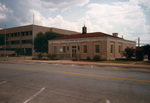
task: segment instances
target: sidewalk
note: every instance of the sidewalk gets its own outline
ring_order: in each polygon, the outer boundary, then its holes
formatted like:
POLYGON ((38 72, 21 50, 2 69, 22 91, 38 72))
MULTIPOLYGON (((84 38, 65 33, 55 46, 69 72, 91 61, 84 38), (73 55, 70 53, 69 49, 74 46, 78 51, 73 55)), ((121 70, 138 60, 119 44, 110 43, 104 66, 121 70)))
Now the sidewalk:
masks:
POLYGON ((114 63, 109 63, 95 62, 89 61, 91 62, 87 61, 79 61, 65 60, 28 60, 30 59, 26 60, 22 59, 20 60, 14 60, 2 61, 4 62, 19 63, 45 63, 54 64, 52 63, 57 64, 70 64, 85 65, 90 65, 105 66, 109 66, 120 67, 133 68, 131 67, 136 68, 145 68, 150 69, 150 65, 136 64, 133 63, 129 64, 114 63))

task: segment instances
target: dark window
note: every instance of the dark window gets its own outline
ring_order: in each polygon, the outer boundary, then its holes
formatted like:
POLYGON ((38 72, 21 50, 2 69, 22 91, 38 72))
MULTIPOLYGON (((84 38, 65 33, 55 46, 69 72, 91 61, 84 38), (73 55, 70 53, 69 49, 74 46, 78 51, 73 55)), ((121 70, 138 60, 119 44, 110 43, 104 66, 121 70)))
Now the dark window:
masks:
POLYGON ((87 45, 84 45, 83 48, 83 53, 87 53, 87 45))
POLYGON ((99 53, 99 45, 95 45, 95 53, 99 53))
POLYGON ((18 36, 19 38, 20 34, 18 31, 18 36))
POLYGON ((11 41, 12 46, 14 44, 19 44, 21 42, 18 40, 14 41, 11 41))
POLYGON ((13 34, 11 34, 11 37, 13 37, 13 34))
POLYGON ((66 53, 66 46, 63 46, 63 53, 66 53))
POLYGON ((22 40, 22 44, 32 44, 32 40, 22 40))
POLYGON ((24 36, 26 34, 23 32, 21 32, 22 36, 24 36))
POLYGON ((32 31, 28 32, 31 34, 29 35, 32 35, 32 31))
POLYGON ((118 48, 118 53, 121 53, 121 45, 119 45, 118 48))
POLYGON ((111 45, 110 48, 110 53, 113 53, 113 45, 111 45))
POLYGON ((26 36, 30 35, 28 34, 30 33, 26 32, 26 36))
POLYGON ((17 33, 15 33, 15 37, 17 37, 17 33))

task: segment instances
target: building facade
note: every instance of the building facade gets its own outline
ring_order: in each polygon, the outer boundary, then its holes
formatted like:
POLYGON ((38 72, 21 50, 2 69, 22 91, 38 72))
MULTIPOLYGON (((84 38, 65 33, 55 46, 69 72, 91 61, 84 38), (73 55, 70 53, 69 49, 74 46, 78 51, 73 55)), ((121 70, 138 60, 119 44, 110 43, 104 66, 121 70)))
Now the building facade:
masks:
POLYGON ((113 33, 113 35, 111 35, 99 32, 90 33, 86 33, 86 28, 83 27, 83 31, 82 34, 71 35, 62 37, 61 38, 57 38, 52 40, 49 40, 49 48, 48 53, 51 54, 62 55, 66 58, 72 58, 87 59, 87 57, 93 58, 95 55, 99 55, 102 60, 109 60, 117 58, 122 58, 121 52, 125 49, 125 48, 130 47, 136 48, 136 42, 134 41, 124 40, 126 39, 120 38, 118 37, 118 33, 113 33))
MULTIPOLYGON (((20 49, 25 50, 26 52, 26 54, 31 55, 32 53, 33 39, 33 35, 34 37, 38 34, 37 33, 41 32, 44 33, 49 31, 52 32, 68 35, 76 34, 77 32, 61 29, 51 27, 47 27, 35 25, 25 25, 27 26, 22 26, 18 27, 10 28, 0 30, 0 35, 2 35, 6 34, 6 44, 7 54, 13 53, 11 52, 14 51, 19 48, 20 49)), ((0 54, 4 53, 4 51, 0 51, 0 54)), ((1 45, 1 48, 4 48, 4 45, 1 45)))

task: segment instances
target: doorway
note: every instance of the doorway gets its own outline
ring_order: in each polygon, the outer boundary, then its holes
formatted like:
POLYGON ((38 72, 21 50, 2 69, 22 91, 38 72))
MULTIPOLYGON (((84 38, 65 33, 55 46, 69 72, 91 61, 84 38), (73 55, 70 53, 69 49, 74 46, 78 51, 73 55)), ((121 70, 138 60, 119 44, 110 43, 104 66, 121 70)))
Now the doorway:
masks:
POLYGON ((72 57, 74 57, 75 59, 76 55, 76 51, 77 53, 76 46, 72 46, 72 57))

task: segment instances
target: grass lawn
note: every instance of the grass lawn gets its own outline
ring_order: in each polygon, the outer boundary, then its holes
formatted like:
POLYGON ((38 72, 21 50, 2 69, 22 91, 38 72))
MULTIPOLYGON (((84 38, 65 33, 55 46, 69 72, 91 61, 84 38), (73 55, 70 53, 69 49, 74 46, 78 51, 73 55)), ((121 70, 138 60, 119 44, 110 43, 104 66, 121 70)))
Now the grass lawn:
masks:
POLYGON ((108 61, 100 61, 100 63, 114 63, 127 64, 139 64, 146 65, 150 65, 150 61, 134 61, 120 60, 110 60, 108 61))

